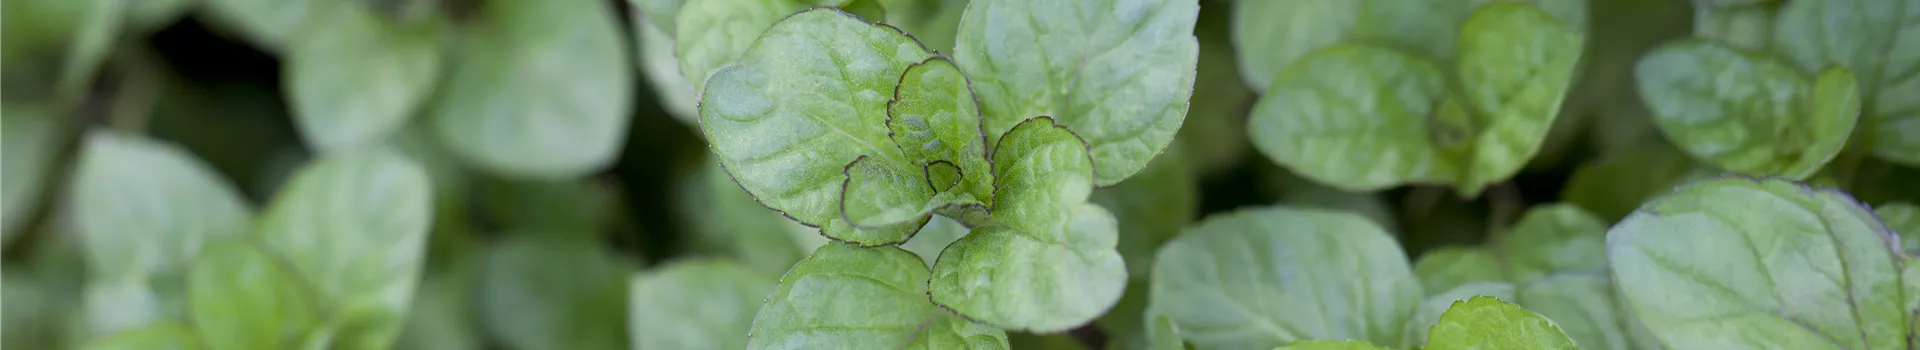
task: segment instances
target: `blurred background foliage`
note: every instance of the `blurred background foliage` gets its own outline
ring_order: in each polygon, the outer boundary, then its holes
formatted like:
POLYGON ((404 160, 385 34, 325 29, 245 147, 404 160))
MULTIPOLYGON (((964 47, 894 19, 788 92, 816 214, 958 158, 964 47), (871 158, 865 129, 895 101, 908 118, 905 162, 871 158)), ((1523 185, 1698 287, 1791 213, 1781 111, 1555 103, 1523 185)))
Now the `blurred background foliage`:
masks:
MULTIPOLYGON (((0 54, 4 198, 4 348, 59 349, 80 346, 94 336, 87 326, 113 314, 81 311, 92 284, 76 223, 95 220, 69 190, 85 135, 110 130, 173 146, 197 159, 251 203, 268 203, 295 168, 320 154, 359 147, 394 147, 425 166, 433 182, 434 214, 425 267, 396 349, 478 349, 741 348, 745 334, 707 338, 697 324, 749 321, 760 297, 795 262, 825 241, 817 233, 759 205, 716 166, 693 121, 694 97, 675 60, 669 17, 655 17, 621 0, 4 0, 0 54), (330 128, 317 114, 361 117, 348 128, 330 128), (678 315, 712 314, 696 322, 678 315)), ((1201 55, 1192 108, 1175 144, 1136 178, 1093 195, 1121 221, 1123 254, 1134 280, 1121 304, 1094 325, 1061 335, 1012 334, 1017 349, 1145 346, 1140 317, 1153 252, 1195 218, 1248 206, 1283 203, 1357 211, 1399 233, 1410 255, 1449 245, 1475 245, 1511 225, 1527 206, 1567 201, 1612 222, 1679 181, 1715 172, 1672 147, 1653 126, 1630 81, 1635 59, 1661 41, 1696 34, 1739 42, 1757 28, 1735 16, 1707 16, 1706 11, 1766 11, 1766 5, 1723 9, 1711 1, 1595 0, 1581 75, 1543 149, 1519 175, 1476 198, 1461 198, 1443 186, 1407 186, 1377 193, 1345 193, 1291 175, 1250 149, 1244 123, 1256 96, 1241 79, 1230 34, 1233 0, 1203 0, 1198 28, 1201 55)), ((885 17, 940 51, 949 48, 964 0, 878 0, 885 17)), ((1868 204, 1920 200, 1920 170, 1867 159, 1852 174, 1815 181, 1842 185, 1868 204)), ((928 260, 965 230, 943 218, 905 246, 928 260)))

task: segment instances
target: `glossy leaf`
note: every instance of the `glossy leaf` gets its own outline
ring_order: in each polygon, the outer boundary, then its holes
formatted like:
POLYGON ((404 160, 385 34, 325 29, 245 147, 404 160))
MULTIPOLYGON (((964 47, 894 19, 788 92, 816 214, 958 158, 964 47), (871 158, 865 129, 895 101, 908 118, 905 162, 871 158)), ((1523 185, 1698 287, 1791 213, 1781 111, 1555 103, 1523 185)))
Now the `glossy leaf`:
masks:
POLYGON ((933 268, 930 294, 932 301, 967 318, 1006 328, 1043 333, 1063 331, 1094 320, 1119 301, 1129 275, 1117 250, 1118 232, 1114 216, 1097 205, 1086 203, 1093 186, 1094 166, 1086 145, 1077 135, 1047 118, 1033 118, 1016 127, 1001 138, 993 158, 999 186, 994 196, 993 217, 1000 225, 980 227, 944 250, 933 268))
POLYGON ((1580 349, 1553 321, 1513 304, 1505 303, 1491 297, 1476 297, 1469 300, 1456 302, 1433 327, 1427 349, 1438 350, 1465 349, 1580 349))
MULTIPOLYGON (((1524 3, 1512 2, 1495 2, 1480 7, 1461 29, 1456 70, 1463 91, 1457 95, 1474 108, 1475 120, 1470 125, 1460 125, 1446 118, 1438 119, 1442 130, 1465 129, 1471 137, 1472 154, 1461 166, 1464 172, 1453 181, 1462 193, 1478 193, 1484 185, 1510 178, 1537 153, 1559 113, 1565 94, 1569 91, 1584 41, 1577 29, 1562 24, 1547 12, 1524 3)), ((1448 146, 1443 138, 1440 145, 1448 146)))
POLYGON ((314 294, 294 272, 269 253, 244 240, 234 240, 211 243, 194 262, 188 287, 189 318, 206 349, 254 349, 295 347, 302 342, 307 334, 317 328, 323 317, 314 294))
POLYGON ((1423 254, 1413 266, 1413 271, 1419 278, 1424 290, 1433 291, 1446 291, 1473 282, 1483 282, 1508 281, 1503 271, 1503 267, 1499 259, 1492 250, 1480 247, 1468 247, 1448 246, 1434 249, 1423 254))
POLYGON ((596 243, 573 236, 540 236, 546 232, 515 232, 521 235, 494 243, 481 253, 476 297, 480 306, 478 312, 483 328, 504 346, 519 349, 623 349, 630 345, 626 332, 629 269, 619 260, 606 254, 596 243))
POLYGON ((1858 75, 1859 88, 1869 103, 1862 112, 1861 124, 1867 131, 1868 148, 1883 158, 1909 165, 1920 165, 1920 96, 1920 58, 1920 25, 1920 5, 1910 0, 1835 0, 1831 1, 1795 1, 1782 5, 1774 29, 1778 34, 1772 40, 1778 51, 1804 71, 1812 72, 1833 67, 1845 68, 1858 75))
POLYGON ((1499 298, 1505 300, 1515 300, 1516 289, 1513 284, 1502 281, 1481 281, 1462 283, 1448 289, 1427 289, 1442 291, 1435 294, 1424 296, 1413 316, 1406 324, 1407 343, 1412 346, 1423 347, 1428 344, 1429 333, 1433 325, 1439 322, 1446 311, 1456 303, 1482 296, 1499 298))
MULTIPOLYGON (((886 182, 860 182, 875 193, 888 193, 895 189, 926 189, 925 173, 888 137, 886 105, 907 66, 924 60, 931 54, 893 27, 871 24, 834 9, 815 9, 788 17, 773 26, 738 62, 713 74, 701 104, 701 126, 720 162, 738 183, 762 203, 808 225, 822 227, 826 236, 867 246, 897 244, 906 241, 919 225, 903 224, 860 231, 849 224, 841 206, 843 191, 864 191, 847 188, 849 175, 883 176, 894 180, 886 182), (866 156, 866 166, 854 163, 866 156)), ((887 204, 910 203, 917 200, 889 195, 887 204)))
POLYGON ((1103 186, 1114 185, 1146 167, 1149 161, 1171 143, 1186 114, 1195 79, 1199 43, 1192 35, 1198 11, 1197 0, 1160 0, 1112 2, 972 0, 961 20, 954 56, 957 63, 975 82, 973 86, 980 97, 990 140, 996 140, 1020 122, 1036 116, 1051 116, 1086 138, 1095 166, 1096 184, 1103 186))
POLYGON ((1920 256, 1920 206, 1906 203, 1896 203, 1889 205, 1884 205, 1875 209, 1876 216, 1901 237, 1902 245, 1901 249, 1911 256, 1920 256))
POLYGON ((836 243, 820 248, 782 277, 779 287, 767 297, 755 318, 749 337, 748 349, 875 348, 900 349, 1008 349, 1007 337, 1002 330, 969 322, 928 303, 926 296, 927 270, 918 258, 903 250, 891 247, 865 248, 836 243))
POLYGON ((199 251, 202 242, 219 237, 234 236, 246 231, 253 218, 249 206, 229 184, 211 169, 177 146, 138 136, 109 131, 94 131, 83 143, 68 200, 72 213, 86 213, 86 218, 73 222, 86 252, 91 278, 98 280, 144 278, 162 270, 180 268, 199 251))
MULTIPOLYGON (((808 7, 803 4, 789 0, 704 0, 689 2, 678 8, 678 14, 672 16, 672 21, 661 21, 674 40, 673 48, 679 63, 678 72, 691 86, 697 99, 705 102, 704 94, 709 77, 723 67, 740 59, 772 24, 808 7)), ((831 33, 815 33, 824 36, 831 33)))
POLYGON ((1639 60, 1635 73, 1642 93, 1654 115, 1657 126, 1682 149, 1696 157, 1729 171, 1758 175, 1776 175, 1799 179, 1810 177, 1840 151, 1854 127, 1860 98, 1854 87, 1852 75, 1843 70, 1829 70, 1813 83, 1787 63, 1706 41, 1684 41, 1663 46, 1639 60))
MULTIPOLYGON (((261 218, 259 237, 267 250, 278 253, 298 276, 309 284, 333 318, 360 317, 347 312, 373 312, 396 318, 405 316, 426 255, 425 244, 432 215, 431 184, 419 164, 400 155, 382 150, 326 156, 296 171, 261 218)), ((367 333, 335 334, 336 339, 390 344, 400 331, 397 321, 387 328, 355 330, 367 333)))
POLYGON ((26 223, 39 207, 48 176, 55 166, 57 148, 64 140, 62 128, 53 115, 34 107, 23 107, 17 103, 9 103, 0 119, 0 143, 0 163, 0 171, 4 171, 4 175, 0 175, 0 232, 5 233, 0 238, 1 246, 23 230, 26 223))
POLYGON ((547 1, 487 1, 483 7, 485 18, 464 29, 462 45, 430 120, 437 134, 456 155, 482 170, 516 178, 562 179, 578 177, 611 165, 624 141, 632 105, 632 76, 613 13, 604 2, 584 0, 555 0, 547 1))
POLYGON ((335 151, 378 144, 407 124, 439 81, 442 59, 443 24, 437 18, 416 23, 397 23, 359 2, 327 2, 315 6, 304 28, 287 48, 285 72, 288 97, 296 124, 308 145, 324 151, 335 151))
POLYGON ((1667 197, 1651 202, 1609 230, 1608 256, 1617 286, 1637 317, 1665 344, 1676 349, 1724 348, 1887 349, 1903 346, 1911 331, 1909 313, 1902 310, 1903 297, 1899 257, 1889 245, 1891 233, 1868 210, 1841 192, 1775 179, 1724 178, 1693 183, 1667 197))
POLYGON ((633 279, 629 291, 628 335, 631 340, 631 349, 682 349, 689 350, 712 349, 741 349, 747 346, 746 335, 752 325, 753 318, 768 292, 776 287, 776 279, 747 270, 739 264, 724 260, 691 260, 672 263, 641 274, 633 279))
POLYGON ((1445 95, 1443 73, 1432 61, 1388 49, 1361 45, 1343 44, 1311 53, 1282 73, 1255 107, 1247 129, 1254 144, 1268 158, 1303 177, 1344 190, 1365 192, 1405 183, 1445 183, 1461 170, 1448 156, 1435 146, 1428 130, 1436 102, 1445 95))
MULTIPOLYGON (((1233 4, 1233 36, 1243 81, 1257 91, 1265 91, 1282 71, 1313 51, 1330 46, 1347 39, 1361 20, 1362 9, 1368 1, 1342 0, 1277 0, 1273 1, 1240 1, 1233 4)), ((1407 5, 1398 4, 1391 7, 1407 5)))
POLYGON ((1154 311, 1173 320, 1186 340, 1201 348, 1271 348, 1303 340, 1357 340, 1380 344, 1403 344, 1403 328, 1416 309, 1422 291, 1397 243, 1376 225, 1359 215, 1323 210, 1279 207, 1238 211, 1207 218, 1162 248, 1154 267, 1151 296, 1154 311))

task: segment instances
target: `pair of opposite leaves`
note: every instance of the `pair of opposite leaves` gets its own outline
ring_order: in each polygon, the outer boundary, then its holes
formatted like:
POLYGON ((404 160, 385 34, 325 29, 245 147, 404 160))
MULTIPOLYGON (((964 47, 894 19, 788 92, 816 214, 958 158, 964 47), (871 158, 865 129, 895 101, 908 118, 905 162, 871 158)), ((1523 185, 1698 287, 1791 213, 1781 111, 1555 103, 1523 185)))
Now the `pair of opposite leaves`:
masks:
POLYGON ((75 225, 90 269, 84 309, 96 338, 87 349, 151 349, 178 346, 217 349, 283 348, 298 345, 377 349, 391 346, 408 311, 424 256, 431 201, 429 180, 420 166, 398 154, 372 151, 326 156, 294 173, 274 201, 257 219, 245 200, 211 170, 175 146, 137 136, 98 130, 84 142, 70 195, 71 212, 88 214, 75 225))
POLYGON ((1658 127, 1684 151, 1720 168, 1739 173, 1808 179, 1851 144, 1857 151, 1901 164, 1920 164, 1920 46, 1920 2, 1909 0, 1797 0, 1779 4, 1702 4, 1701 17, 1710 23, 1700 34, 1704 37, 1671 43, 1654 50, 1637 63, 1636 80, 1658 127), (1724 33, 1716 20, 1748 27, 1745 33, 1724 33))
MULTIPOLYGON (((735 62, 707 78, 699 107, 702 128, 725 170, 757 200, 843 243, 867 247, 896 245, 908 240, 935 213, 963 221, 975 230, 943 251, 929 276, 916 277, 918 288, 884 290, 914 297, 919 304, 901 310, 958 321, 925 299, 972 319, 1002 327, 1047 332, 1060 331, 1092 320, 1116 302, 1128 277, 1115 247, 1117 232, 1112 214, 1086 201, 1094 186, 1115 184, 1137 172, 1170 141, 1183 117, 1194 73, 1198 42, 1190 35, 1198 6, 1190 0, 1137 3, 974 1, 962 16, 956 60, 936 55, 897 29, 826 8, 803 11, 776 22, 735 62), (1082 12, 1096 17, 1097 23, 1042 21, 1034 15, 1082 12)), ((825 299, 816 288, 844 288, 861 280, 817 284, 796 266, 756 322, 753 340, 757 347, 809 339, 812 329, 837 327, 830 320, 777 316, 786 308, 855 307, 825 299)), ((814 309, 799 316, 832 313, 831 309, 814 309)))
POLYGON ((1410 183, 1452 184, 1462 194, 1476 194, 1486 185, 1512 176, 1539 150, 1558 113, 1581 56, 1586 13, 1584 0, 1497 1, 1484 4, 1472 1, 1439 1, 1431 6, 1416 6, 1398 1, 1299 0, 1242 2, 1238 4, 1234 35, 1246 80, 1264 93, 1253 112, 1248 130, 1255 146, 1269 158, 1304 177, 1350 191, 1370 191, 1410 183), (1296 20, 1274 21, 1261 16, 1284 15, 1296 20))

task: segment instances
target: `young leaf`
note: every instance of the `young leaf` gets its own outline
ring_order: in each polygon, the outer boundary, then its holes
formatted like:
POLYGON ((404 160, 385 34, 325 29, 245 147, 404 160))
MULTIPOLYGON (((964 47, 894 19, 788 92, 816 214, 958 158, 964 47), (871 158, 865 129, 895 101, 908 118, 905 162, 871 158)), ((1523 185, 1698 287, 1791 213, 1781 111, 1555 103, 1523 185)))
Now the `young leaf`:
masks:
POLYGON ((257 46, 270 51, 279 49, 295 36, 301 27, 309 12, 325 0, 205 0, 208 15, 226 28, 242 34, 241 36, 257 46))
POLYGON ((1474 349, 1580 349, 1553 321, 1513 304, 1505 303, 1493 297, 1475 297, 1470 300, 1455 302, 1433 327, 1427 348, 1433 350, 1474 349))
POLYGON ((908 67, 902 75, 887 106, 887 125, 891 140, 900 147, 911 163, 922 167, 929 186, 938 191, 968 195, 980 203, 989 203, 993 200, 994 178, 992 166, 986 159, 986 136, 981 124, 979 104, 966 77, 947 57, 933 57, 908 67), (961 177, 957 181, 933 177, 931 166, 944 161, 947 167, 957 167, 961 177))
POLYGON ((25 224, 38 207, 49 171, 53 169, 59 146, 65 138, 61 125, 54 116, 37 107, 25 107, 18 103, 8 103, 5 107, 4 115, 0 115, 0 145, 0 172, 0 210, 0 242, 1 247, 24 228, 18 226, 25 224))
POLYGON ((1639 322, 1628 314, 1624 300, 1615 298, 1613 285, 1604 275, 1580 272, 1546 275, 1521 285, 1515 300, 1519 304, 1555 322, 1572 339, 1584 349, 1602 350, 1659 349, 1660 345, 1639 322))
POLYGON ((309 332, 317 328, 322 318, 312 291, 287 266, 246 239, 233 239, 209 244, 194 262, 188 285, 189 319, 206 349, 261 349, 294 347, 302 341, 309 332))
POLYGON ((1909 314, 1904 308, 1899 256, 1889 244, 1891 233, 1868 210, 1843 193, 1777 179, 1724 178, 1693 183, 1667 197, 1650 202, 1608 231, 1608 256, 1617 286, 1633 312, 1664 344, 1677 349, 1713 348, 1886 349, 1901 347, 1911 333, 1909 314))
POLYGON ((1490 249, 1479 247, 1442 246, 1422 254, 1413 266, 1414 274, 1419 278, 1424 290, 1435 291, 1450 290, 1463 285, 1475 282, 1484 282, 1507 281, 1498 257, 1490 249))
POLYGON ((1443 314, 1455 303, 1468 300, 1478 296, 1485 296, 1513 300, 1516 291, 1513 284, 1502 281, 1464 282, 1448 289, 1427 289, 1445 291, 1423 297, 1412 317, 1406 324, 1406 342, 1411 347, 1426 347, 1432 325, 1440 321, 1443 314))
POLYGON ((644 350, 659 349, 741 349, 746 347, 747 338, 743 336, 748 332, 763 297, 777 285, 775 279, 752 272, 728 260, 691 260, 670 263, 635 277, 630 286, 628 335, 632 349, 644 350))
POLYGON ((1852 75, 1843 70, 1829 70, 1813 84, 1788 64, 1712 42, 1695 40, 1668 44, 1640 59, 1635 72, 1641 92, 1655 116, 1656 125, 1681 148, 1696 157, 1729 171, 1758 175, 1775 175, 1798 179, 1809 178, 1840 151, 1854 127, 1860 98, 1854 89, 1852 75))
POLYGON ((1884 205, 1876 209, 1875 213, 1878 218, 1885 222, 1889 229, 1897 233, 1901 238, 1902 245, 1901 249, 1911 255, 1920 255, 1920 207, 1907 203, 1896 203, 1888 205, 1884 205))
POLYGON ((1920 165, 1920 96, 1920 58, 1920 25, 1920 4, 1910 0, 1830 0, 1826 1, 1791 1, 1781 7, 1774 29, 1778 33, 1772 42, 1781 53, 1804 71, 1812 72, 1833 67, 1846 68, 1858 75, 1860 89, 1869 103, 1861 116, 1862 126, 1868 131, 1866 139, 1871 150, 1885 159, 1911 165, 1920 165))
POLYGON ((436 18, 410 23, 397 23, 361 2, 325 2, 314 7, 304 28, 288 46, 285 65, 286 87, 295 122, 308 145, 323 151, 337 151, 376 144, 406 125, 438 81, 442 60, 442 23, 436 18))
POLYGON ((1429 60, 1383 48, 1350 44, 1341 44, 1311 53, 1282 73, 1255 107, 1248 128, 1252 142, 1265 156, 1303 177, 1344 190, 1359 192, 1371 191, 1405 183, 1444 183, 1460 172, 1458 166, 1435 146, 1428 129, 1436 104, 1445 94, 1443 73, 1429 60))
POLYGON ((143 279, 166 270, 180 268, 197 253, 204 241, 219 237, 236 236, 246 231, 252 219, 250 207, 229 184, 211 169, 177 146, 138 136, 109 131, 96 131, 89 134, 82 147, 68 200, 70 212, 85 215, 73 221, 85 250, 90 278, 97 280, 143 279))
POLYGON ((1444 118, 1438 120, 1442 129, 1467 129, 1472 136, 1472 154, 1461 167, 1464 172, 1453 181, 1462 193, 1477 193, 1484 185, 1510 178, 1537 152, 1553 124, 1572 79, 1583 45, 1582 35, 1574 28, 1564 25, 1547 12, 1524 3, 1514 2, 1496 2, 1479 7, 1461 29, 1456 71, 1464 91, 1458 94, 1475 110, 1476 125, 1457 125, 1444 118))
MULTIPOLYGON (((706 0, 691 2, 681 6, 671 21, 659 22, 672 28, 667 30, 674 39, 674 50, 679 62, 679 73, 691 85, 696 97, 704 102, 705 85, 713 73, 741 58, 764 32, 772 25, 799 11, 807 9, 807 5, 788 0, 706 0)), ((815 33, 816 35, 831 36, 831 33, 815 33)))
POLYGON ((1197 0, 1091 1, 978 0, 971 2, 962 17, 954 56, 960 67, 976 80, 973 86, 980 95, 989 135, 1001 135, 1028 118, 1050 115, 1086 138, 1094 161, 1096 185, 1111 186, 1141 170, 1157 154, 1171 143, 1185 116, 1194 84, 1199 45, 1192 34, 1198 11, 1197 0))
POLYGON ((613 13, 604 2, 584 0, 555 0, 547 1, 488 1, 481 10, 486 17, 467 31, 458 63, 454 65, 431 120, 438 135, 455 154, 486 171, 516 178, 571 179, 610 165, 623 143, 631 107, 631 74, 613 13))
MULTIPOLYGON (((702 128, 720 162, 738 183, 762 203, 807 225, 821 227, 828 237, 867 246, 903 243, 920 227, 904 223, 865 231, 854 228, 843 214, 842 197, 853 198, 863 190, 849 188, 848 175, 883 175, 894 180, 867 187, 878 193, 909 189, 932 191, 922 166, 917 166, 888 135, 886 105, 907 66, 924 61, 930 54, 910 37, 887 25, 867 23, 838 10, 823 8, 795 14, 773 25, 741 58, 738 64, 721 69, 710 78, 700 108, 702 128)), ((901 199, 889 194, 890 203, 912 202, 919 197, 901 199)))
MULTIPOLYGON (((1342 0, 1279 0, 1275 1, 1242 1, 1233 3, 1233 36, 1242 78, 1254 91, 1265 91, 1282 71, 1311 52, 1345 40, 1360 22, 1362 10, 1368 1, 1342 0)), ((1403 3, 1385 7, 1406 7, 1403 3)))
MULTIPOLYGON (((356 153, 324 156, 297 171, 277 196, 259 223, 259 236, 267 250, 279 253, 302 280, 309 283, 332 317, 354 316, 349 311, 379 312, 395 318, 405 316, 426 254, 425 243, 432 216, 431 184, 420 166, 403 156, 385 151, 372 150, 356 153)), ((356 342, 391 343, 399 331, 397 322, 388 328, 356 330, 367 333, 336 334, 332 337, 356 342)))
POLYGON ((550 235, 546 232, 515 232, 511 238, 493 243, 481 254, 479 267, 480 275, 476 294, 480 307, 478 311, 484 329, 506 347, 518 349, 561 349, 606 350, 626 348, 629 344, 626 333, 629 270, 623 262, 607 253, 595 242, 578 236, 550 235))
POLYGON ((756 316, 749 334, 749 349, 800 349, 823 348, 868 349, 1008 349, 1007 337, 1002 330, 969 322, 930 304, 926 299, 927 271, 920 259, 901 249, 892 247, 865 248, 835 243, 820 248, 782 277, 779 287, 770 294, 756 316))
POLYGON ((1043 116, 1021 123, 1002 137, 993 157, 999 187, 994 196, 993 217, 999 225, 980 227, 944 250, 934 267, 929 288, 932 301, 970 319, 1006 328, 1042 333, 1059 332, 1091 321, 1112 307, 1123 293, 1128 275, 1122 257, 1116 252, 1118 229, 1113 216, 1097 205, 1086 203, 1094 182, 1094 165, 1085 142, 1068 129, 1043 116))
POLYGON ((1278 207, 1238 211, 1205 219, 1162 248, 1155 263, 1150 298, 1156 313, 1172 318, 1186 340, 1201 348, 1270 348, 1304 340, 1358 340, 1381 344, 1403 344, 1403 329, 1416 308, 1422 291, 1397 243, 1374 223, 1356 214, 1323 210, 1278 207))
POLYGON ((1601 272, 1606 270, 1605 241, 1607 223, 1597 217, 1570 204, 1552 204, 1532 208, 1525 213, 1511 231, 1499 236, 1497 245, 1505 265, 1504 271, 1510 281, 1523 286, 1536 278, 1566 271, 1601 272))

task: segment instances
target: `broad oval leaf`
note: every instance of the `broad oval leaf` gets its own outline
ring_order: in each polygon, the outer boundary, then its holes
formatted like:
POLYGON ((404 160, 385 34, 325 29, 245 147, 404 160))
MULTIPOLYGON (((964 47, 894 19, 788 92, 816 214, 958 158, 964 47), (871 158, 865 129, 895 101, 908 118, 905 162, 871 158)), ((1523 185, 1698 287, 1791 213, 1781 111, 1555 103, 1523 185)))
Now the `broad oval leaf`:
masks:
POLYGON ((335 151, 380 143, 406 125, 422 104, 438 81, 442 63, 443 24, 436 18, 409 23, 396 22, 361 2, 326 2, 315 6, 304 28, 287 48, 285 71, 288 96, 296 124, 308 145, 324 151, 335 151))
POLYGON ((1553 321, 1516 305, 1504 302, 1492 297, 1476 297, 1465 301, 1455 302, 1433 327, 1427 349, 1436 350, 1475 349, 1580 349, 1553 321))
POLYGON ((1052 116, 1087 139, 1096 168, 1097 185, 1111 186, 1133 175, 1171 143, 1187 112, 1196 74, 1198 43, 1192 34, 1198 11, 1197 0, 1083 1, 976 0, 971 2, 961 19, 954 57, 963 70, 976 79, 974 88, 980 95, 988 133, 995 140, 1017 124, 1034 116, 1052 116))
POLYGON ((1920 165, 1920 24, 1920 4, 1910 0, 1830 0, 1826 1, 1793 1, 1781 6, 1774 29, 1778 34, 1772 40, 1777 50, 1805 71, 1811 72, 1834 67, 1846 68, 1858 75, 1860 89, 1871 103, 1862 113, 1862 125, 1867 131, 1868 148, 1883 158, 1909 165, 1920 165))
POLYGON ((5 106, 4 115, 0 115, 0 150, 0 170, 5 172, 0 177, 0 234, 0 247, 18 233, 39 207, 47 178, 54 166, 59 146, 66 138, 63 128, 55 116, 36 107, 24 107, 19 103, 10 103, 5 106))
POLYGON ((993 157, 998 183, 993 206, 996 225, 980 227, 944 250, 934 266, 929 290, 932 301, 970 319, 1006 328, 1043 333, 1063 331, 1094 320, 1118 302, 1124 291, 1128 275, 1123 260, 1116 250, 1118 231, 1115 217, 1101 207, 1086 202, 1092 191, 1094 167, 1085 142, 1049 118, 1035 118, 1022 123, 1002 137, 993 157))
MULTIPOLYGON (((741 58, 773 24, 799 11, 807 9, 805 4, 789 0, 704 0, 689 2, 679 8, 672 21, 662 22, 674 39, 673 50, 679 62, 679 72, 692 87, 696 97, 704 102, 705 85, 713 73, 741 58)), ((828 37, 832 33, 815 33, 828 37)))
MULTIPOLYGON (((907 66, 927 59, 931 55, 910 37, 887 25, 868 23, 838 10, 823 8, 795 14, 775 24, 734 64, 718 71, 710 79, 700 105, 701 127, 721 163, 738 183, 762 203, 808 225, 821 227, 828 237, 867 246, 903 243, 918 227, 914 225, 897 225, 874 230, 857 230, 848 223, 839 202, 858 159, 868 157, 866 169, 897 179, 924 178, 923 168, 912 166, 904 152, 888 137, 886 105, 907 66)), ((898 179, 893 186, 876 189, 915 188, 898 179)))
POLYGON ((1461 171, 1451 159, 1434 145, 1428 130, 1436 104, 1445 94, 1444 74, 1432 61, 1388 49, 1364 45, 1341 44, 1309 54, 1281 74, 1254 108, 1248 130, 1255 147, 1270 159, 1299 175, 1346 191, 1365 192, 1407 183, 1444 183, 1461 171))
MULTIPOLYGON (((324 156, 296 171, 261 218, 259 237, 267 249, 281 254, 291 269, 312 286, 325 308, 339 312, 362 310, 385 313, 389 317, 402 317, 407 311, 426 255, 425 244, 432 213, 431 184, 421 166, 403 156, 383 150, 370 150, 356 153, 324 156)), ((334 334, 334 338, 390 344, 399 331, 397 323, 382 329, 365 329, 363 334, 334 334)))
POLYGON ((189 318, 203 345, 208 349, 262 349, 295 347, 323 321, 318 301, 307 285, 276 257, 245 239, 237 238, 209 244, 194 262, 187 287, 189 318))
POLYGON ((1642 96, 1646 99, 1657 126, 1684 151, 1726 170, 1753 175, 1775 175, 1798 179, 1808 178, 1841 151, 1856 123, 1860 96, 1855 89, 1852 75, 1843 70, 1828 70, 1814 83, 1784 62, 1715 43, 1695 40, 1667 44, 1641 58, 1635 72, 1642 96))
MULTIPOLYGON (((1465 172, 1454 181, 1462 193, 1476 193, 1487 184, 1504 180, 1512 176, 1537 153, 1560 111, 1561 104, 1570 88, 1584 41, 1579 31, 1562 24, 1547 12, 1522 2, 1496 2, 1479 7, 1461 29, 1456 71, 1463 92, 1458 95, 1467 100, 1477 114, 1477 125, 1468 126, 1473 136, 1472 155, 1462 167, 1465 172)), ((1442 119, 1443 127, 1457 127, 1442 119)))
POLYGON ((1232 32, 1242 79, 1256 91, 1265 91, 1282 71, 1311 52, 1344 41, 1361 20, 1362 9, 1368 1, 1352 0, 1271 0, 1267 1, 1238 1, 1233 4, 1232 32))
POLYGON ((779 287, 770 294, 756 316, 749 334, 748 349, 804 349, 821 348, 876 349, 1008 349, 1008 342, 1004 331, 964 320, 929 303, 926 297, 927 270, 919 258, 896 247, 862 248, 850 245, 834 243, 820 248, 782 277, 779 287))
POLYGON ((769 291, 776 287, 776 279, 747 270, 742 266, 727 260, 691 260, 671 263, 643 273, 632 280, 629 292, 628 334, 632 350, 662 350, 741 349, 746 347, 747 340, 745 336, 751 327, 754 315, 769 291))
POLYGON ((485 19, 466 29, 462 47, 430 120, 437 134, 456 155, 483 170, 511 177, 554 179, 578 177, 612 164, 623 143, 632 106, 632 74, 614 16, 605 2, 585 0, 552 0, 544 1, 489 1, 484 4, 485 19))
POLYGON ((552 232, 513 232, 513 237, 492 243, 479 256, 478 313, 483 329, 506 347, 518 349, 558 349, 609 350, 627 347, 628 278, 631 272, 623 261, 605 252, 598 242, 576 236, 556 235, 552 232))
POLYGON ((1359 215, 1328 210, 1275 207, 1239 211, 1207 218, 1161 248, 1154 270, 1150 297, 1153 311, 1172 319, 1186 340, 1201 348, 1265 349, 1305 340, 1357 340, 1380 344, 1403 344, 1403 329, 1417 307, 1422 291, 1396 241, 1376 224, 1359 215))
POLYGON ((67 203, 67 212, 86 215, 72 219, 85 255, 89 281, 84 304, 91 333, 96 335, 146 324, 164 317, 179 317, 177 303, 181 288, 158 288, 158 285, 178 285, 192 258, 199 253, 204 241, 244 235, 252 221, 251 208, 225 180, 180 147, 144 137, 103 130, 92 132, 83 143, 67 203))
POLYGON ((1634 314, 1667 346, 1678 349, 1745 348, 1838 349, 1889 349, 1904 346, 1909 333, 1909 313, 1903 310, 1903 292, 1898 260, 1888 229, 1865 208, 1842 192, 1776 179, 1723 178, 1693 183, 1667 197, 1650 202, 1608 231, 1608 256, 1616 284, 1634 314))

